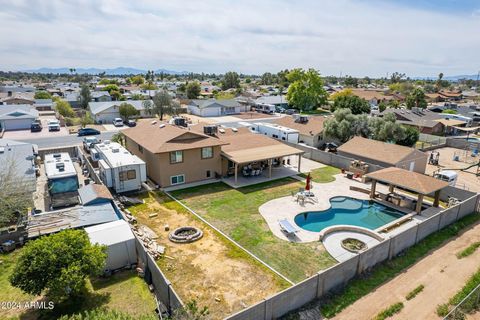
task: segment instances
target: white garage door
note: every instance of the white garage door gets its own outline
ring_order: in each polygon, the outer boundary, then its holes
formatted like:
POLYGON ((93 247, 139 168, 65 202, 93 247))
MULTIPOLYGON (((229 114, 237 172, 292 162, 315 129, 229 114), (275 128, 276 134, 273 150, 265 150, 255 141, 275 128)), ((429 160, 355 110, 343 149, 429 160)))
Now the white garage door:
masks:
POLYGON ((5 120, 4 122, 5 130, 13 130, 30 129, 31 124, 33 120, 34 119, 12 119, 10 120, 5 120))

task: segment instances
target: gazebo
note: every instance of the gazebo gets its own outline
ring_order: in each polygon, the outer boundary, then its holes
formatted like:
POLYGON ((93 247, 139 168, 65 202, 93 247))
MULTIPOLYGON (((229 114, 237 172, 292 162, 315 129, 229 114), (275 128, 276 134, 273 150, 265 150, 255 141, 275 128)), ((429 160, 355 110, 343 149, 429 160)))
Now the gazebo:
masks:
POLYGON ((395 187, 398 187, 418 194, 415 212, 420 213, 424 197, 431 194, 434 194, 434 199, 433 206, 438 208, 439 204, 440 194, 441 190, 448 186, 447 182, 423 174, 394 167, 390 167, 370 173, 365 176, 373 180, 372 181, 370 195, 371 200, 375 198, 377 181, 389 185, 389 192, 393 194, 395 187))

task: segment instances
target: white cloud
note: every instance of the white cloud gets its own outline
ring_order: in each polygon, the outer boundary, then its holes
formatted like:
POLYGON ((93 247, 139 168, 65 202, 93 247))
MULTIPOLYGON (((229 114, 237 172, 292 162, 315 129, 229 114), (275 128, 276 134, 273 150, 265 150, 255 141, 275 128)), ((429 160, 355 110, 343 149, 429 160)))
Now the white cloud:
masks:
POLYGON ((401 71, 411 75, 435 75, 442 71, 446 74, 475 73, 478 67, 480 21, 477 16, 432 12, 387 4, 351 0, 323 1, 260 1, 206 0, 160 1, 80 0, 67 2, 59 0, 32 0, 16 1, 0 0, 1 42, 0 68, 10 70, 41 67, 105 67, 130 66, 148 69, 163 68, 201 72, 221 72, 232 70, 247 73, 259 73, 295 67, 315 67, 325 74, 344 74, 382 76, 387 72, 401 71))

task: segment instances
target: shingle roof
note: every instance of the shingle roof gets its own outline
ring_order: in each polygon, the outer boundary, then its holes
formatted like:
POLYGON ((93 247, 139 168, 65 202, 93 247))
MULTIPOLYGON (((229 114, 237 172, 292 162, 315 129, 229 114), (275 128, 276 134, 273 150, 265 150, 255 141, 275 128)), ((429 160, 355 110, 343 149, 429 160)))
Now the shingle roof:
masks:
POLYGON ((282 126, 293 129, 298 130, 300 134, 310 136, 312 136, 323 133, 323 128, 326 118, 322 116, 313 116, 309 117, 307 122, 296 122, 292 116, 287 116, 276 119, 272 122, 282 126))
POLYGON ((444 188, 448 186, 448 182, 433 178, 433 177, 399 168, 394 167, 390 167, 367 174, 366 176, 372 179, 400 187, 422 194, 427 195, 444 188))
POLYGON ((211 99, 206 100, 198 99, 193 99, 195 100, 191 100, 190 105, 195 105, 199 107, 200 109, 214 107, 222 107, 220 106, 229 107, 236 107, 240 106, 240 105, 238 101, 234 99, 221 100, 211 99))
POLYGON ((192 149, 213 146, 219 146, 225 144, 225 143, 216 138, 185 128, 163 123, 156 122, 154 123, 147 121, 141 121, 134 127, 121 131, 124 135, 131 139, 144 148, 153 153, 160 153, 192 149))
POLYGON ((27 118, 25 119, 37 118, 39 115, 39 113, 35 108, 28 104, 22 104, 20 105, 0 105, 0 116, 3 120, 12 119, 22 119, 27 118), (10 114, 12 114, 16 112, 21 113, 25 115, 14 116, 10 116, 10 114))
POLYGON ((424 153, 415 149, 399 145, 365 138, 356 136, 339 147, 337 151, 348 153, 352 155, 374 160, 389 164, 394 165, 401 161, 409 155, 413 153, 417 153, 424 154, 424 153))
POLYGON ((116 106, 118 107, 123 103, 131 104, 133 106, 138 110, 144 110, 143 104, 144 100, 129 100, 127 101, 117 101, 95 102, 89 102, 88 106, 91 112, 95 115, 100 113, 110 108, 111 107, 116 106))

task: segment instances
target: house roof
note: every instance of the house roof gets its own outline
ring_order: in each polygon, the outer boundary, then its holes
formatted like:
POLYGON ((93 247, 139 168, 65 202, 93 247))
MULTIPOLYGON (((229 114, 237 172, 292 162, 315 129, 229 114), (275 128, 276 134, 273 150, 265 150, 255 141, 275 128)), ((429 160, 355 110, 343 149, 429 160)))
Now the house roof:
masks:
POLYGON ((104 96, 110 96, 110 93, 107 91, 92 91, 91 94, 92 98, 98 98, 104 96))
POLYGON ((36 178, 34 166, 34 150, 38 147, 29 143, 20 142, 6 139, 0 139, 0 174, 8 170, 13 170, 16 178, 17 176, 16 183, 20 182, 25 183, 27 189, 33 192, 36 188, 36 178))
POLYGON ((83 205, 88 205, 95 201, 99 199, 109 201, 113 200, 113 197, 106 186, 98 184, 88 184, 78 189, 79 196, 83 205))
POLYGON ((274 120, 273 123, 286 127, 293 129, 298 130, 300 134, 308 136, 312 136, 320 134, 323 132, 323 128, 326 118, 322 116, 314 116, 308 117, 308 122, 296 122, 295 118, 291 116, 286 116, 274 120))
POLYGON ((280 104, 287 104, 288 102, 285 95, 282 96, 278 95, 276 96, 264 96, 260 97, 255 100, 255 103, 260 104, 269 104, 273 105, 280 104))
POLYGON ((190 129, 164 123, 144 121, 141 121, 134 127, 121 131, 124 135, 131 139, 144 148, 153 153, 160 153, 200 148, 214 146, 220 146, 226 143, 214 137, 206 135, 200 132, 196 132, 190 129))
POLYGON ((240 163, 245 163, 283 157, 288 155, 303 154, 304 151, 287 145, 274 139, 265 136, 260 134, 253 133, 246 127, 235 129, 228 128, 224 129, 224 133, 219 132, 218 138, 226 144, 222 146, 222 154, 233 162, 240 163))
POLYGON ((0 105, 0 119, 4 120, 13 119, 35 119, 39 117, 39 112, 35 108, 28 104, 24 104, 20 105, 0 105))
POLYGON ((144 110, 143 103, 144 100, 129 100, 127 101, 117 101, 95 102, 90 102, 89 101, 88 106, 91 112, 95 115, 100 113, 114 106, 120 107, 119 106, 123 103, 125 103, 130 104, 138 110, 144 110))
POLYGON ((464 121, 453 119, 439 119, 434 121, 441 123, 445 126, 447 126, 451 127, 461 125, 467 123, 464 121))
POLYGON ((385 95, 384 92, 376 90, 355 89, 352 89, 352 93, 355 95, 368 101, 375 99, 378 100, 391 100, 395 99, 395 97, 391 95, 385 95))
POLYGON ((365 138, 356 136, 339 147, 337 151, 348 153, 352 155, 378 161, 392 165, 395 165, 411 154, 416 152, 425 155, 424 153, 415 149, 390 143, 365 138))
POLYGON ((394 167, 390 167, 370 173, 369 172, 366 176, 372 179, 385 183, 394 185, 420 194, 427 195, 444 188, 448 186, 448 182, 443 181, 423 174, 394 167))
POLYGON ((208 108, 217 107, 215 108, 222 107, 236 107, 240 106, 239 102, 237 100, 233 99, 220 100, 212 99, 203 100, 201 99, 195 99, 190 101, 190 105, 192 105, 196 106, 201 109, 208 108))
POLYGON ((425 109, 423 111, 417 112, 412 110, 402 109, 388 108, 380 114, 383 115, 390 113, 394 113, 399 123, 410 125, 414 125, 419 127, 423 127, 432 128, 440 124, 434 120, 443 118, 438 113, 425 109))

